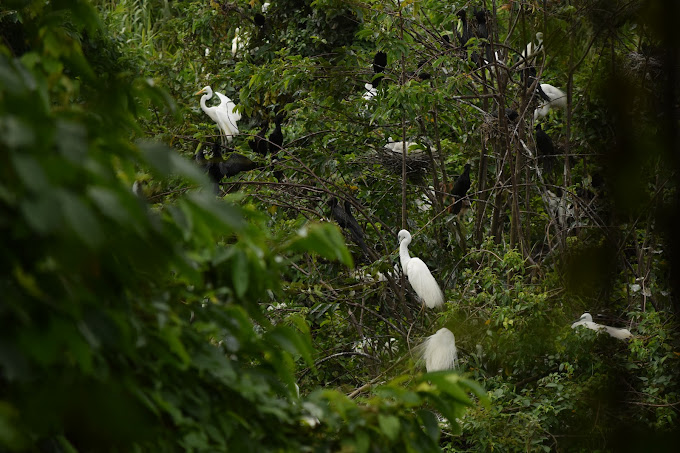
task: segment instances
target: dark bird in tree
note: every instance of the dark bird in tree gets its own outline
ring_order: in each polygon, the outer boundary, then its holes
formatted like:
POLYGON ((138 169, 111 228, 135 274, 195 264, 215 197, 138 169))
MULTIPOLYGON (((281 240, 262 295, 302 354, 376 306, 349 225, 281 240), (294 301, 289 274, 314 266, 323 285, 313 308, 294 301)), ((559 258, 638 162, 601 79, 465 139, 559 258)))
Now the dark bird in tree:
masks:
POLYGON ((461 211, 464 204, 464 200, 471 185, 470 174, 469 176, 471 165, 467 163, 464 168, 464 171, 455 181, 451 192, 454 197, 453 214, 458 215, 461 211))
MULTIPOLYGON (((487 11, 483 9, 474 12, 477 24, 476 36, 480 39, 484 39, 488 40, 489 36, 487 24, 487 11)), ((490 63, 495 61, 492 55, 490 43, 479 44, 484 48, 484 53, 483 53, 486 57, 486 64, 490 63)))
POLYGON ((219 193, 219 183, 223 176, 219 166, 219 163, 215 161, 217 155, 221 159, 220 147, 216 142, 213 146, 213 157, 209 160, 205 158, 205 149, 200 149, 195 156, 195 160, 208 175, 214 186, 215 193, 219 193))
POLYGON ((327 203, 331 210, 331 217, 336 220, 336 221, 340 227, 349 231, 352 239, 364 252, 370 259, 370 253, 368 252, 368 248, 364 240, 364 233, 355 217, 352 215, 351 208, 351 204, 347 201, 344 202, 344 208, 339 205, 337 198, 333 197, 327 203))
POLYGON ((241 154, 235 152, 230 154, 227 160, 218 164, 222 175, 227 177, 234 176, 241 172, 253 170, 261 167, 261 164, 255 162, 241 154))
POLYGON ((283 114, 278 114, 275 119, 275 127, 274 131, 270 134, 268 138, 269 142, 269 150, 272 154, 276 154, 282 149, 283 141, 283 136, 281 128, 281 124, 283 120, 283 114))
POLYGON ((506 108, 505 110, 505 114, 509 121, 515 121, 519 116, 518 112, 515 110, 510 108, 506 108))
POLYGON ((554 146, 552 140, 542 128, 540 124, 536 124, 536 134, 537 157, 540 164, 545 172, 551 172, 554 166, 556 160, 554 146))
POLYGON ((199 150, 194 157, 196 161, 208 175, 211 180, 214 184, 214 189, 218 194, 220 181, 225 177, 234 176, 243 171, 247 171, 262 167, 261 165, 238 153, 232 153, 226 161, 222 161, 223 157, 220 144, 213 144, 212 155, 211 159, 206 159, 204 149, 199 150))
POLYGON ((429 80, 431 78, 431 74, 427 72, 422 70, 422 68, 427 62, 427 60, 422 60, 418 63, 418 67, 417 70, 413 72, 409 72, 408 75, 410 78, 414 78, 418 80, 419 81, 429 80))
POLYGON ((251 149, 254 152, 263 156, 266 156, 269 150, 269 144, 265 137, 269 127, 269 123, 265 123, 260 132, 258 132, 256 136, 251 139, 248 143, 251 149))
MULTIPOLYGON (((515 121, 519 116, 518 112, 516 110, 509 108, 505 108, 505 114, 506 118, 510 121, 515 121)), ((498 111, 499 110, 495 109, 491 111, 491 116, 495 118, 498 118, 498 111)))
POLYGON ((476 34, 478 38, 483 39, 488 39, 488 32, 486 20, 486 10, 479 10, 474 12, 475 17, 477 22, 477 32, 476 34))
POLYGON ((257 25, 259 27, 264 27, 266 21, 265 17, 261 12, 260 14, 259 12, 255 14, 253 20, 256 26, 257 25))
POLYGON ((471 36, 466 17, 466 13, 465 10, 459 10, 456 14, 459 18, 462 24, 462 33, 456 33, 461 47, 465 49, 468 47, 466 45, 469 40, 471 36))
POLYGON ((379 51, 374 55, 373 68, 374 74, 376 75, 373 80, 372 85, 373 87, 377 87, 380 83, 383 77, 384 72, 387 65, 387 53, 379 51))

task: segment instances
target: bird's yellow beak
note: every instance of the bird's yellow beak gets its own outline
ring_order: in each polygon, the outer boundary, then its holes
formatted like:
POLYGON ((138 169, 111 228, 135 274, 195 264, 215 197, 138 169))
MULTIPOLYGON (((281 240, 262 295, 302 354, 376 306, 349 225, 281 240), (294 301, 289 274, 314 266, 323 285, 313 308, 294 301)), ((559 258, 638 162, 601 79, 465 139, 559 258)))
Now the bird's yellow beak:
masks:
POLYGON ((197 92, 193 94, 196 95, 197 95, 205 93, 207 91, 204 89, 202 89, 197 92))

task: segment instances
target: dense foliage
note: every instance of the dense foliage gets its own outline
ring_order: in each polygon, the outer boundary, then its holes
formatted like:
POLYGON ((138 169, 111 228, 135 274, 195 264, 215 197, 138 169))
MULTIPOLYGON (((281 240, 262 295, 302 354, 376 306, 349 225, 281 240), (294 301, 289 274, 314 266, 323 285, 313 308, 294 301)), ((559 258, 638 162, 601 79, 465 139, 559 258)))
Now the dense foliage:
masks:
POLYGON ((14 451, 443 451, 662 450, 677 442, 680 409, 679 244, 678 180, 680 173, 680 42, 671 20, 680 11, 674 1, 408 1, 272 0, 266 9, 261 1, 137 0, 9 1, 0 5, 0 267, 0 450, 14 451), (225 148, 256 161, 256 169, 223 178, 216 190, 193 156, 209 150, 209 166, 219 161, 217 129, 193 93, 207 85, 233 99, 241 113, 240 132, 225 148), (397 268, 397 231, 405 227, 414 235, 411 252, 427 262, 449 301, 442 311, 424 309, 397 268), (424 373, 414 347, 444 325, 455 333, 461 365, 457 371, 424 373), (587 310, 601 323, 629 328, 634 336, 624 341, 570 324, 587 310), (567 105, 535 119, 539 82, 562 88, 567 105), (455 215, 451 188, 467 162, 471 164, 470 209, 455 215), (282 123, 283 148, 260 156, 247 143, 264 127, 268 138, 277 120, 282 123), (542 31, 544 47, 533 56, 538 82, 523 67, 521 52, 542 31), (539 123, 554 142, 555 156, 539 155, 534 126, 539 123), (384 149, 388 139, 417 142, 423 152, 399 155, 384 149), (372 68, 376 51, 385 51, 388 63, 380 83, 372 68), (338 205, 359 221, 351 227, 330 208, 338 205), (366 82, 375 85, 375 96, 367 96, 366 82))

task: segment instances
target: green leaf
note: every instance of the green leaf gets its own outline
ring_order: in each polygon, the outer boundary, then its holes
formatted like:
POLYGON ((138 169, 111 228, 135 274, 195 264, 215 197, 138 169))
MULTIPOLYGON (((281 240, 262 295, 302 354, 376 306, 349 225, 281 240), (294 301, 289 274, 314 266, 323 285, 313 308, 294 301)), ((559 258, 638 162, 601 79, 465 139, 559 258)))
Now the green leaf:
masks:
POLYGON ((183 176, 196 183, 207 184, 207 179, 201 170, 192 162, 166 147, 164 144, 156 142, 139 142, 138 145, 145 159, 155 172, 164 177, 171 175, 183 176))
POLYGON ((104 238, 100 225, 92 210, 75 195, 68 191, 64 190, 59 190, 57 194, 63 214, 64 218, 78 236, 91 247, 95 247, 102 243, 104 238))
POLYGON ((396 441, 399 435, 400 429, 400 421, 398 417, 392 415, 388 415, 378 414, 378 423, 380 428, 387 438, 392 441, 396 441))
POLYGON ((309 223, 299 228, 297 237, 293 239, 290 248, 300 251, 311 252, 315 252, 326 258, 339 261, 349 267, 353 267, 353 261, 351 255, 344 242, 344 239, 338 227, 330 223, 309 223))
POLYGON ((248 261, 245 253, 237 248, 232 259, 232 280, 237 297, 243 298, 245 295, 249 285, 249 272, 248 261))
POLYGON ((301 356, 306 363, 311 367, 313 364, 311 343, 303 337, 300 333, 289 327, 279 325, 267 333, 267 337, 272 341, 276 343, 283 349, 292 354, 301 356))
POLYGON ((435 444, 439 442, 440 431, 437 417, 432 411, 423 409, 416 412, 424 428, 426 433, 435 444))

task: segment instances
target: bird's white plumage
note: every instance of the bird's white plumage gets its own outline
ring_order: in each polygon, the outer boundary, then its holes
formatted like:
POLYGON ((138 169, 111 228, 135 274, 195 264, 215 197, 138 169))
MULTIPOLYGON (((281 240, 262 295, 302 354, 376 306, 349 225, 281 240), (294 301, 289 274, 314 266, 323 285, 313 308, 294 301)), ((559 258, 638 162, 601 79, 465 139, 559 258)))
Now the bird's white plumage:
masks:
POLYGON ((458 363, 457 355, 457 351, 454 334, 447 328, 441 328, 434 334, 426 338, 426 339, 420 347, 420 351, 425 362, 427 372, 446 370, 457 368, 458 363))
POLYGON ((241 118, 241 114, 236 109, 235 103, 228 97, 216 91, 215 93, 221 101, 219 107, 225 106, 222 108, 218 108, 218 117, 220 120, 221 125, 220 126, 227 137, 230 142, 234 135, 238 135, 239 132, 237 123, 241 118))
POLYGON ((232 49, 231 47, 232 56, 235 57, 239 51, 248 45, 249 37, 247 33, 241 33, 240 29, 238 26, 235 30, 235 35, 232 41, 232 49))
POLYGON ((370 83, 366 83, 365 86, 366 91, 362 97, 366 100, 370 100, 371 99, 377 95, 377 88, 373 87, 374 86, 370 83))
POLYGON ((522 55, 518 68, 521 69, 525 67, 526 63, 530 65, 534 60, 537 54, 544 51, 543 44, 543 32, 536 32, 536 39, 539 44, 534 44, 533 42, 529 42, 524 50, 521 55, 522 55))
POLYGON ((540 84, 540 86, 543 91, 550 99, 549 101, 544 101, 534 112, 534 121, 547 115, 550 109, 566 108, 567 104, 567 95, 559 89, 549 84, 540 84))
POLYGON ((213 93, 211 86, 207 86, 195 94, 200 94, 205 93, 200 100, 201 109, 217 124, 223 139, 226 138, 230 143, 233 137, 239 133, 237 123, 241 118, 241 114, 235 109, 236 105, 226 96, 218 92, 214 92, 220 100, 219 106, 208 107, 205 102, 213 97, 213 93))
MULTIPOLYGON (((404 141, 393 141, 392 137, 388 137, 388 143, 384 147, 388 150, 396 154, 402 154, 404 147, 404 141)), ((423 153, 423 149, 415 142, 407 141, 405 142, 406 150, 407 154, 419 154, 423 153)))
POLYGON ((400 259, 403 271, 417 295, 425 304, 429 308, 435 308, 443 306, 444 302, 444 295, 442 291, 425 263, 420 259, 416 257, 410 257, 408 250, 408 246, 412 239, 410 233, 406 230, 401 230, 398 234, 398 238, 400 245, 400 259))
POLYGON ((627 329, 623 328, 617 328, 609 326, 603 325, 593 322, 592 316, 586 312, 580 317, 578 321, 574 322, 571 327, 573 329, 578 327, 583 326, 591 330, 599 332, 606 332, 611 336, 615 338, 623 340, 631 338, 632 336, 631 332, 627 329))

